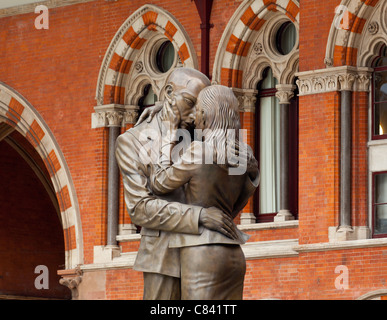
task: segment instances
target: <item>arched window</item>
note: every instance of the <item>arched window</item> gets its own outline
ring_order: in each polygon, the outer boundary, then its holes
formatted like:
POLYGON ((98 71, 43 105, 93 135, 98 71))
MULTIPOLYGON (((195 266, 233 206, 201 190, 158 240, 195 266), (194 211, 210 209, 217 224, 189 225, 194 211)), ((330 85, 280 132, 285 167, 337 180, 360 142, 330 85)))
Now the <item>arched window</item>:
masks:
POLYGON ((296 219, 298 215, 298 100, 296 92, 288 105, 281 105, 276 95, 277 80, 273 75, 272 68, 267 68, 263 73, 263 78, 258 84, 258 92, 256 110, 256 154, 259 161, 259 167, 261 175, 257 198, 255 202, 255 210, 258 222, 272 222, 281 208, 281 187, 281 183, 286 182, 287 186, 289 201, 289 210, 296 219), (288 167, 287 178, 281 177, 281 140, 287 141, 289 151, 287 157, 288 167), (288 108, 288 124, 287 133, 281 126, 281 108, 288 108), (287 139, 281 139, 283 135, 287 136, 287 139))
POLYGON ((373 85, 373 92, 372 96, 373 100, 373 139, 387 139, 387 46, 383 45, 381 49, 381 53, 379 57, 375 60, 374 64, 373 85))
POLYGON ((144 90, 144 94, 139 100, 139 115, 147 108, 154 105, 157 100, 157 97, 152 88, 151 84, 147 84, 149 85, 146 85, 144 90))
MULTIPOLYGON (((372 127, 372 139, 387 139, 387 47, 384 43, 380 50, 380 55, 375 60, 373 64, 374 68, 372 88, 373 118, 372 127)), ((372 229, 373 237, 387 237, 387 172, 374 172, 372 178, 373 189, 372 202, 372 210, 373 224, 372 229)))
POLYGON ((257 155, 259 162, 261 178, 260 179, 258 202, 258 211, 259 215, 265 215, 265 217, 261 216, 257 220, 264 221, 270 221, 279 210, 279 192, 280 165, 279 161, 280 143, 280 112, 278 100, 275 96, 277 80, 275 79, 271 68, 267 68, 264 72, 263 80, 258 85, 258 97, 257 101, 258 105, 257 113, 257 131, 258 135, 257 140, 257 155))

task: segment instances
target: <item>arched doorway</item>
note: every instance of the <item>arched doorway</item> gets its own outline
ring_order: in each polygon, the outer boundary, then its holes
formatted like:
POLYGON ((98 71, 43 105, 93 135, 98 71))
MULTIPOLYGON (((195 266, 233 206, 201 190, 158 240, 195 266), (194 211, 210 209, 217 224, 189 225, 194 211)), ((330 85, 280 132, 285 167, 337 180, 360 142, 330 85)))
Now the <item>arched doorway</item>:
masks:
POLYGON ((18 132, 3 121, 0 125, 0 299, 29 299, 33 298, 70 299, 72 294, 68 289, 60 284, 57 270, 65 268, 65 252, 64 239, 59 206, 51 180, 43 161, 30 143, 18 132))

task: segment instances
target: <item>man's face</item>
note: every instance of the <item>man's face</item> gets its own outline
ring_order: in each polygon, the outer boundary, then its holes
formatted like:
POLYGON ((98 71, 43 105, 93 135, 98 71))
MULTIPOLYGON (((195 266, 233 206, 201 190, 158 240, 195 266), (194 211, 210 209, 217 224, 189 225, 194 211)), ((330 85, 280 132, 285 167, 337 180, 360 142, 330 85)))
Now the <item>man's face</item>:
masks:
POLYGON ((198 96, 200 92, 206 85, 198 79, 194 78, 189 81, 185 87, 177 87, 173 92, 173 96, 176 106, 180 113, 181 120, 180 125, 181 128, 186 129, 194 127, 195 115, 196 114, 195 107, 196 101, 198 96))

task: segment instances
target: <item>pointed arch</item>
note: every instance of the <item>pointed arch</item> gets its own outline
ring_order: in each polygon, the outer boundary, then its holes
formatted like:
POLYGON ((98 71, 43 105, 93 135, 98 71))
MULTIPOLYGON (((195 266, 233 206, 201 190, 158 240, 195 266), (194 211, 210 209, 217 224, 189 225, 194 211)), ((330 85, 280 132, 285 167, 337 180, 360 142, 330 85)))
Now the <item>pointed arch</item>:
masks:
POLYGON ((156 34, 161 35, 170 41, 176 49, 180 61, 183 66, 194 68, 198 68, 197 58, 190 40, 182 25, 169 13, 165 10, 157 6, 148 4, 141 7, 130 16, 119 29, 112 41, 106 53, 100 70, 96 94, 97 105, 116 104, 125 104, 126 90, 128 75, 136 69, 142 68, 141 63, 136 65, 136 61, 139 56, 144 45, 156 34))
POLYGON ((78 265, 83 263, 83 244, 80 214, 77 199, 69 170, 64 157, 51 131, 43 119, 34 107, 23 97, 17 92, 5 84, 0 81, 0 123, 4 123, 16 130, 30 143, 40 156, 50 176, 59 206, 61 221, 64 234, 65 252, 65 265, 66 269, 73 269, 78 265))
MULTIPOLYGON (((345 65, 363 67, 369 66, 369 62, 365 56, 369 55, 369 45, 375 47, 375 43, 382 41, 386 41, 386 13, 387 7, 385 2, 378 0, 342 0, 340 5, 337 7, 328 38, 324 63, 328 67, 335 67, 345 65), (366 44, 371 38, 377 38, 374 43, 366 44)), ((371 56, 378 53, 372 52, 371 56)))
MULTIPOLYGON (((251 75, 246 74, 247 69, 251 69, 245 61, 254 62, 252 60, 254 54, 260 59, 266 60, 260 54, 266 50, 265 47, 270 47, 271 43, 265 43, 253 42, 268 23, 271 23, 274 29, 273 21, 279 22, 285 19, 291 20, 298 30, 299 20, 299 2, 296 0, 279 0, 275 1, 265 0, 245 0, 234 13, 223 34, 216 54, 213 72, 213 80, 218 83, 236 88, 246 87, 246 83, 251 83, 251 75)), ((294 64, 298 66, 298 49, 291 54, 296 56, 297 63, 294 64)), ((278 56, 274 62, 280 65, 282 57, 278 56)), ((284 70, 278 70, 276 76, 280 79, 280 73, 284 70)), ((276 69, 275 64, 271 64, 275 73, 276 69)), ((287 56, 285 60, 290 59, 287 56)))

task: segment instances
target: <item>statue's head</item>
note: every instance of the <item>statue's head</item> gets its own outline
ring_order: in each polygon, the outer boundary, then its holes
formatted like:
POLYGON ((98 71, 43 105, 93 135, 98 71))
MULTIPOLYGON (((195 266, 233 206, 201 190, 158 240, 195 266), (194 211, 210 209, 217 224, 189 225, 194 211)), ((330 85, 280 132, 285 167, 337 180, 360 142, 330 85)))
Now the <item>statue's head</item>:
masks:
POLYGON ((218 85, 213 85, 203 89, 199 94, 196 109, 195 127, 199 129, 223 130, 232 129, 238 130, 241 129, 239 111, 239 103, 232 90, 226 86, 218 85))
POLYGON ((165 95, 167 99, 171 104, 175 104, 180 113, 181 120, 180 127, 183 128, 187 128, 193 125, 195 118, 195 105, 199 94, 201 90, 210 85, 210 81, 207 76, 195 69, 182 67, 184 68, 177 68, 172 71, 167 80, 165 88, 165 95))

